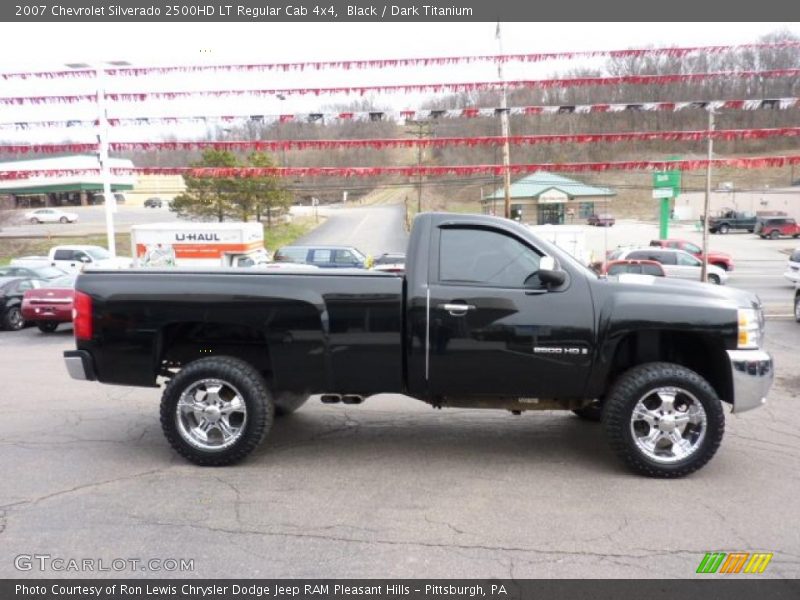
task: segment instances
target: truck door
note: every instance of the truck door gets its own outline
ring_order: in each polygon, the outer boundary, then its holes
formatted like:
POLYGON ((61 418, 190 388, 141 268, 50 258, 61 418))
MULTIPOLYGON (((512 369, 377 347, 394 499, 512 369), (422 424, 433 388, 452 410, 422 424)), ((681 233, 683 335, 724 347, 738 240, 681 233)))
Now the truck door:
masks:
POLYGON ((575 276, 553 291, 538 283, 537 271, 544 252, 509 232, 483 225, 443 224, 433 232, 432 248, 438 248, 438 264, 431 264, 428 306, 428 387, 431 395, 508 395, 542 397, 581 397, 590 370, 594 327, 593 306, 586 278, 575 276))

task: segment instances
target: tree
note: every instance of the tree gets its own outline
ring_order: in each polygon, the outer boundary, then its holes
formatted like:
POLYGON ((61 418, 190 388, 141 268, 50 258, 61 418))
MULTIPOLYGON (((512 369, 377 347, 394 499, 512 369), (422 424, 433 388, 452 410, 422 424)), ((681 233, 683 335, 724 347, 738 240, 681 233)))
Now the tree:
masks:
MULTIPOLYGON (((182 217, 206 219, 214 218, 221 222, 227 218, 239 216, 236 204, 237 193, 240 186, 238 179, 230 178, 204 177, 197 177, 186 175, 186 191, 174 199, 170 204, 170 210, 182 217)), ((238 162, 236 158, 231 152, 211 149, 204 151, 200 161, 191 165, 194 167, 236 167, 238 162)))
MULTIPOLYGON (((276 208, 286 208, 291 202, 291 194, 281 187, 280 180, 276 177, 249 177, 238 180, 238 192, 235 202, 241 219, 246 222, 252 214, 259 222, 266 213, 268 227, 271 227, 273 212, 276 208)), ((274 167, 274 162, 270 156, 260 152, 254 152, 248 156, 248 166, 254 167, 269 168, 274 167)))

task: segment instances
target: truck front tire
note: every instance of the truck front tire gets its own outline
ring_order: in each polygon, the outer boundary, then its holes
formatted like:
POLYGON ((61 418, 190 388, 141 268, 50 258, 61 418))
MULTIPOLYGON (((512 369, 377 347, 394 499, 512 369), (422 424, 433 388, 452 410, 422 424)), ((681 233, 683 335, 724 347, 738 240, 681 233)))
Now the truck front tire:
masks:
POLYGON ((719 233, 724 235, 728 233, 730 229, 729 225, 724 223, 718 227, 718 229, 719 233))
POLYGON ((603 423, 611 448, 633 471, 650 477, 673 478, 685 476, 701 468, 713 457, 721 442, 724 432, 724 415, 720 401, 711 385, 696 372, 677 364, 656 362, 636 366, 626 372, 616 381, 606 399, 603 414, 603 423))
POLYGON ((160 411, 162 428, 170 445, 186 459, 200 466, 222 466, 235 463, 245 458, 261 443, 273 422, 274 406, 265 382, 260 373, 245 361, 231 357, 208 357, 189 363, 169 382, 163 394, 160 411))

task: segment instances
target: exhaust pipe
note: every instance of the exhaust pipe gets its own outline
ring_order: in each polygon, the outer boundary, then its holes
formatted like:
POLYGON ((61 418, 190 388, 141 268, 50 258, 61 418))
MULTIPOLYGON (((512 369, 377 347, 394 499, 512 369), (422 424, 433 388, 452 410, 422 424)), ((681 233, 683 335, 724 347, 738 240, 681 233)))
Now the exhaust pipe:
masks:
POLYGON ((344 404, 353 405, 360 404, 364 402, 364 397, 359 395, 345 395, 340 398, 344 404))
POLYGON ((338 403, 342 401, 342 396, 338 394, 326 394, 321 396, 321 402, 325 404, 333 404, 338 403))

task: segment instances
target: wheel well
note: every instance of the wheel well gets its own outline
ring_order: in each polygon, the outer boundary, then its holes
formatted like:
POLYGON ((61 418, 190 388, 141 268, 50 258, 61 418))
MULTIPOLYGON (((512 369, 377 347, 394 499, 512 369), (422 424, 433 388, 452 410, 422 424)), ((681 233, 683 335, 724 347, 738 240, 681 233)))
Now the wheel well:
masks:
POLYGON ((607 386, 611 385, 619 375, 631 368, 640 364, 658 361, 670 362, 682 365, 698 373, 712 386, 721 400, 731 402, 733 393, 729 362, 722 341, 706 335, 693 333, 658 330, 651 330, 629 333, 617 346, 610 369, 607 386))
POLYGON ((271 364, 267 340, 264 332, 254 328, 236 324, 211 322, 185 322, 166 326, 160 332, 156 354, 156 370, 158 374, 170 376, 177 370, 197 359, 212 356, 229 356, 241 359, 253 366, 267 378, 271 372, 271 364))

